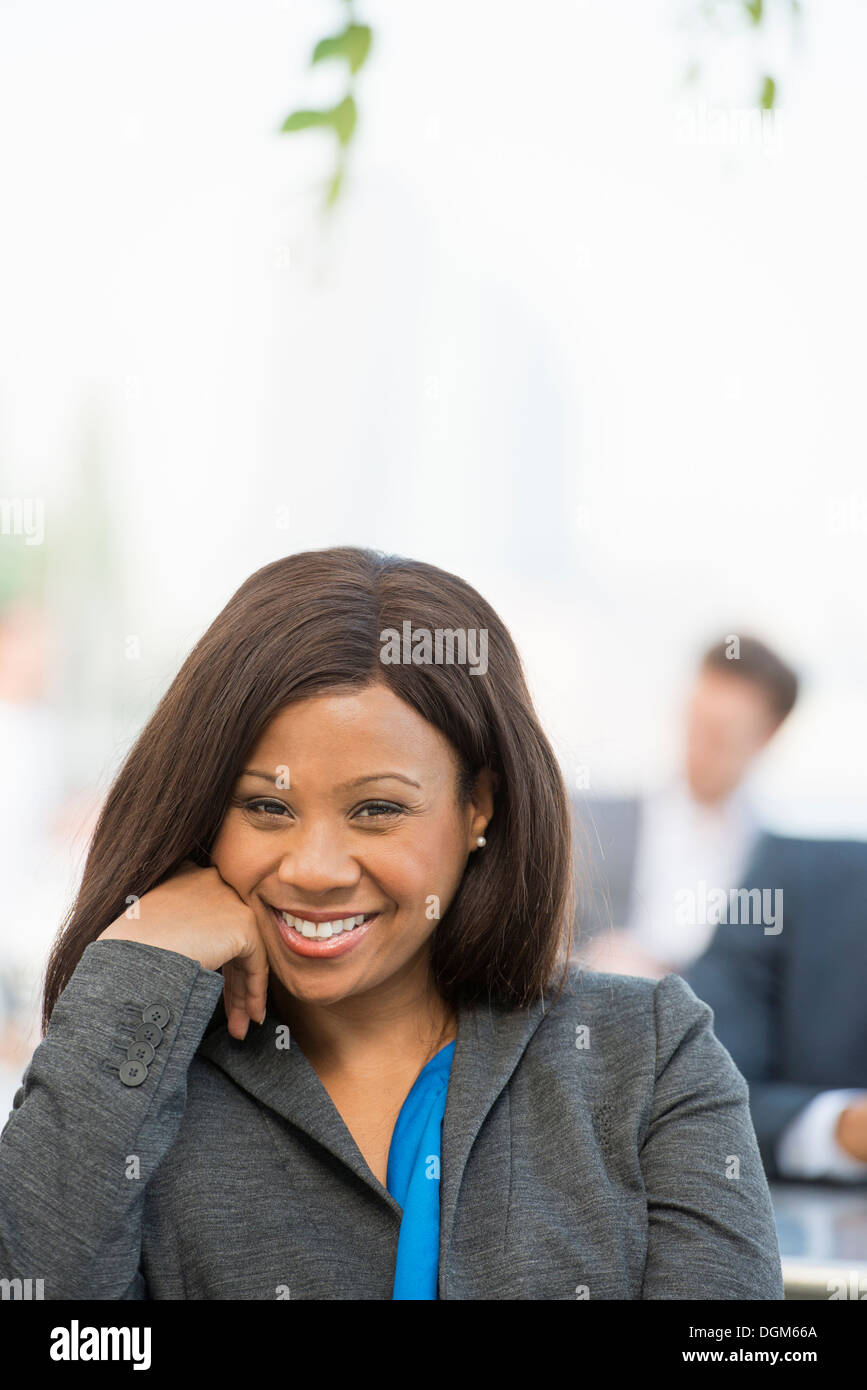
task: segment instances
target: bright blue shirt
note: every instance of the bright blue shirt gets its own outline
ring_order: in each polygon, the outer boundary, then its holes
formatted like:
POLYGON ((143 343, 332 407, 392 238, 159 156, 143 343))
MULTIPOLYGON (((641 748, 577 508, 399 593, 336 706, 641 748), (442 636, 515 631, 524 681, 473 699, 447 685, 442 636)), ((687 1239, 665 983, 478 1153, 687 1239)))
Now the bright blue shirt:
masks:
POLYGON ((439 1254, 441 1135, 450 1072, 455 1045, 453 1040, 432 1058, 419 1074, 402 1107, 394 1128, 387 1163, 387 1189, 403 1210, 399 1234, 392 1300, 437 1300, 439 1254))

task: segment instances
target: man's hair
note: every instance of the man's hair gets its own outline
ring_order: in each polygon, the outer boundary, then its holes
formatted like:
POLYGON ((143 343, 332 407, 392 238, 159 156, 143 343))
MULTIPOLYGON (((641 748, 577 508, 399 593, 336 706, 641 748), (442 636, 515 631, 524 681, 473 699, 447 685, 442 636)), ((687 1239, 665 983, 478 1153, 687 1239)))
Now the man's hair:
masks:
POLYGON ((750 636, 728 636, 710 647, 705 653, 700 664, 700 670, 711 670, 738 676, 751 682, 763 689, 780 723, 786 718, 796 702, 798 691, 798 678, 792 668, 764 643, 750 636))

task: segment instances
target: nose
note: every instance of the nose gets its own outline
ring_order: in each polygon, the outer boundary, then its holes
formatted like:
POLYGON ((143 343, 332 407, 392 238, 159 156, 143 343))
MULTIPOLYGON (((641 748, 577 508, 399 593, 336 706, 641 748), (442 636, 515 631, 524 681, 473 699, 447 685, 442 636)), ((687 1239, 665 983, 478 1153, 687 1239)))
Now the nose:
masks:
POLYGON ((277 878, 282 885, 298 889, 300 893, 312 896, 338 888, 353 888, 362 878, 361 866, 346 850, 340 834, 326 824, 300 823, 292 828, 291 845, 282 855, 277 871, 277 878))

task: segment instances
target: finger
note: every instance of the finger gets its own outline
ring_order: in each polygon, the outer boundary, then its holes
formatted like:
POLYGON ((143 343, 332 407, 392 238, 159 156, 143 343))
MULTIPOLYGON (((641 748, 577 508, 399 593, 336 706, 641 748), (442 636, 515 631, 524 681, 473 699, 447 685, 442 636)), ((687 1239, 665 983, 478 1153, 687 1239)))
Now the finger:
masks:
POLYGON ((233 1016, 234 1005, 233 1000, 233 993, 232 974, 230 965, 227 963, 222 969, 224 984, 223 990, 224 1006, 228 1031, 234 1036, 236 1029, 236 1025, 233 1016))
POLYGON ((236 957, 224 967, 224 979, 228 976, 228 985, 223 988, 228 991, 229 1005, 226 1017, 231 1019, 231 1030, 234 1036, 246 1036, 250 1020, 263 1024, 265 1020, 269 971, 267 956, 261 943, 249 955, 236 957))
POLYGON ((249 1016, 261 1025, 265 1021, 269 975, 269 962, 264 948, 261 944, 245 963, 246 1004, 249 1016))
POLYGON ((252 904, 253 918, 252 927, 242 953, 236 958, 236 962, 244 972, 247 995, 247 1006, 250 1017, 260 1024, 264 1022, 267 1005, 267 997, 269 977, 269 963, 262 928, 256 908, 256 904, 252 904))
POLYGON ((245 1004, 245 990, 239 981, 236 963, 231 961, 225 964, 222 969, 224 980, 224 1002, 229 1033, 240 1041, 245 1038, 249 1025, 249 1017, 245 1004))

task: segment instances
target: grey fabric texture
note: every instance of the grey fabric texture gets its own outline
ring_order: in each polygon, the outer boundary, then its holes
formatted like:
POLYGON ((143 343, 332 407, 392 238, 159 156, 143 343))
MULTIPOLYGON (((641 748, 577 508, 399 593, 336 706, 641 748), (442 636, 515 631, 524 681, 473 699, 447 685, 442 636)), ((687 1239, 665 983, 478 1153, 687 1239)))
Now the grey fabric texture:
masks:
MULTIPOLYGON (((181 954, 125 940, 89 944, 22 1079, 0 1139, 0 1278, 44 1279, 46 1299, 390 1300, 401 1210, 370 1170, 310 1063, 271 1012, 239 1043, 219 1020, 222 977, 181 954), (170 1015, 142 1085, 126 1086, 117 1072, 145 1007, 162 1003, 170 1015)), ((439 1297, 444 1300, 783 1299, 780 1259, 770 1198, 749 1113, 746 1083, 712 1029, 712 1010, 675 974, 658 981, 585 972, 573 967, 558 1000, 553 992, 529 1009, 508 1011, 481 1005, 462 1009, 443 1125, 439 1297)))

